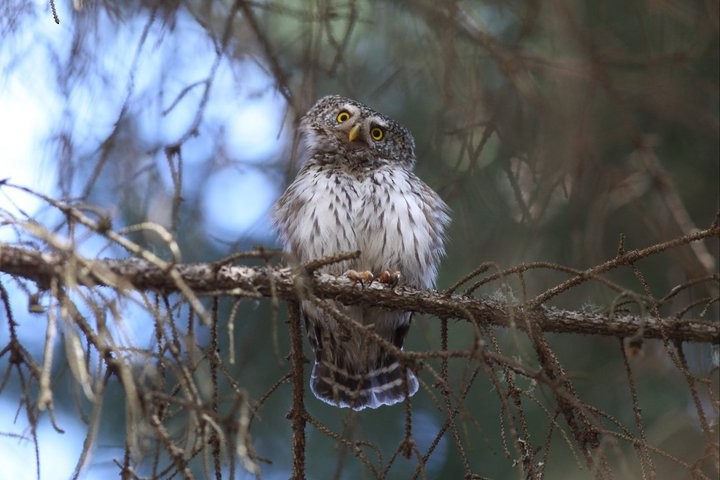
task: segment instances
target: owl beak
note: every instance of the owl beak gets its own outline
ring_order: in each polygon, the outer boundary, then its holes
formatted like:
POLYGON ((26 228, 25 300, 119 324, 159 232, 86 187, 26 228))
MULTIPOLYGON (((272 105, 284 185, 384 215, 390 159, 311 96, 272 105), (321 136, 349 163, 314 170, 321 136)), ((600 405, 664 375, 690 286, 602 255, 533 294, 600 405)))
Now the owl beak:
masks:
POLYGON ((349 130, 348 134, 348 138, 350 142, 354 142, 359 137, 360 125, 356 124, 349 130))

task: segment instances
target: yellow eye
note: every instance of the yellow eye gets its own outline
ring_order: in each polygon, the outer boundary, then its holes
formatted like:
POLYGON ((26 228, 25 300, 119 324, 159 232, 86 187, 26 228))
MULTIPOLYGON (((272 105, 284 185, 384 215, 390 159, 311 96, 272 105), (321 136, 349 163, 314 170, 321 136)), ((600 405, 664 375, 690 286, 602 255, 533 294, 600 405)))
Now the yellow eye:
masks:
POLYGON ((370 130, 370 134, 373 139, 377 141, 382 140, 384 136, 384 132, 382 128, 378 127, 374 127, 370 130))
POLYGON ((337 115, 336 119, 338 123, 342 123, 346 121, 350 118, 350 113, 344 110, 337 115))

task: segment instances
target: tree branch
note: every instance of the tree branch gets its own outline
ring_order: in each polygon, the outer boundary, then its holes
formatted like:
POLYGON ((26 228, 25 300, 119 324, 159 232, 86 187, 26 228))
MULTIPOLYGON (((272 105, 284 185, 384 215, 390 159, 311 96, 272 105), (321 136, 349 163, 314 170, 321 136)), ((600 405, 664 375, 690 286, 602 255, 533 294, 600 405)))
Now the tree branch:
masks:
POLYGON ((346 278, 323 274, 308 275, 305 271, 275 266, 249 267, 201 263, 195 264, 172 264, 164 270, 146 261, 135 258, 124 260, 86 260, 69 262, 70 254, 46 253, 0 244, 0 271, 34 281, 45 290, 53 278, 66 282, 70 279, 88 287, 107 286, 120 289, 131 288, 169 293, 179 292, 174 277, 179 276, 197 296, 220 295, 257 297, 278 297, 290 301, 299 301, 307 287, 319 298, 333 299, 349 305, 369 305, 430 314, 442 318, 460 318, 479 323, 527 331, 530 325, 535 325, 545 332, 588 334, 624 337, 665 339, 690 342, 720 343, 720 323, 708 320, 667 318, 619 313, 602 313, 561 310, 544 306, 530 307, 517 303, 401 287, 392 287, 378 283, 362 286, 346 278))

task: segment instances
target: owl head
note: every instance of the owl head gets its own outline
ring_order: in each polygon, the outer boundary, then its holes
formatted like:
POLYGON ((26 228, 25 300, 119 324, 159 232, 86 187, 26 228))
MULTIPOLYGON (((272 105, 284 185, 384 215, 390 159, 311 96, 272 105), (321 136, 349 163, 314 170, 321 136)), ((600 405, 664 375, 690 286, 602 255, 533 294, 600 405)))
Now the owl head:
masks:
POLYGON ((406 168, 412 168, 415 161, 413 137, 407 129, 392 120, 361 103, 338 95, 322 97, 302 118, 299 128, 307 157, 323 163, 346 163, 351 166, 374 167, 383 164, 398 164, 406 168))

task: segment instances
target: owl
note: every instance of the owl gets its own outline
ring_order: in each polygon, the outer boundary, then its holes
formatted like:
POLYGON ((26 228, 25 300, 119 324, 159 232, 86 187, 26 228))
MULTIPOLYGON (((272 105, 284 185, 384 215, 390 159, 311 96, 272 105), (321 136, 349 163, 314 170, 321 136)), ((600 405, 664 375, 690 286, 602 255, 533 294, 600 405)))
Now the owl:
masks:
MULTIPOLYGON (((284 247, 293 261, 301 263, 343 252, 361 251, 357 259, 326 266, 322 272, 338 275, 351 271, 362 272, 364 278, 390 272, 397 283, 417 288, 429 288, 433 286, 444 250, 445 228, 449 222, 448 207, 436 193, 413 173, 415 158, 413 136, 403 126, 357 101, 334 95, 322 98, 304 115, 299 124, 301 171, 273 207, 274 224, 284 247)), ((419 383, 411 369, 401 365, 397 357, 371 340, 341 329, 333 315, 304 300, 300 306, 315 357, 310 384, 311 390, 317 398, 332 405, 357 410, 395 404, 416 393, 419 383)), ((411 322, 411 312, 394 311, 372 306, 347 306, 332 302, 337 309, 401 349, 411 322)))

